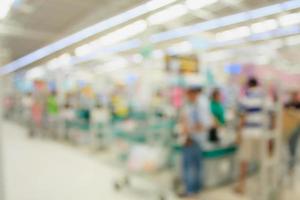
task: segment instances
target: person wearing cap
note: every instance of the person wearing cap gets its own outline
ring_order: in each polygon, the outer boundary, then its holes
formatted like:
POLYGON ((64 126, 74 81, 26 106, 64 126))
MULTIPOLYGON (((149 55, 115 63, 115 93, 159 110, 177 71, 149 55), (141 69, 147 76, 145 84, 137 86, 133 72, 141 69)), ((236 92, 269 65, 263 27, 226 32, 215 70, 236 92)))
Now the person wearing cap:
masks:
POLYGON ((185 192, 179 196, 186 197, 192 197, 196 195, 200 192, 202 185, 202 151, 201 144, 206 137, 206 134, 212 123, 208 98, 206 98, 202 92, 202 87, 199 85, 193 85, 186 88, 186 103, 182 111, 181 115, 182 133, 184 137, 182 164, 182 175, 183 181, 185 188, 185 192))

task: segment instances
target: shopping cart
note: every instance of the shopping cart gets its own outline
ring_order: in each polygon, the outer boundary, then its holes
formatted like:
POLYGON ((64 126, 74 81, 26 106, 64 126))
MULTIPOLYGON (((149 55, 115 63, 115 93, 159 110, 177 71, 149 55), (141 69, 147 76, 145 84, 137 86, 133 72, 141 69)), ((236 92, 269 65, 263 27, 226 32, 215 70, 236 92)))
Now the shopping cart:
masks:
POLYGON ((98 122, 100 123, 91 123, 90 128, 92 139, 92 140, 91 144, 93 149, 97 150, 101 150, 108 149, 109 146, 107 145, 111 144, 112 139, 111 132, 111 123, 107 122, 108 123, 104 123, 98 122))
POLYGON ((117 159, 124 168, 124 175, 114 182, 114 187, 117 192, 127 187, 131 186, 132 180, 140 178, 149 183, 150 182, 156 187, 152 189, 155 195, 160 199, 166 199, 168 193, 170 188, 169 180, 167 174, 167 169, 170 152, 170 146, 166 145, 168 142, 168 137, 171 137, 173 127, 175 122, 167 120, 139 121, 129 120, 115 126, 113 130, 113 134, 116 144, 115 146, 119 147, 116 152, 117 159))
POLYGON ((90 130, 91 130, 90 122, 89 121, 89 117, 87 113, 83 110, 78 110, 76 113, 76 115, 73 120, 69 121, 67 127, 68 125, 68 137, 72 143, 79 145, 87 145, 91 144, 93 138, 90 130))

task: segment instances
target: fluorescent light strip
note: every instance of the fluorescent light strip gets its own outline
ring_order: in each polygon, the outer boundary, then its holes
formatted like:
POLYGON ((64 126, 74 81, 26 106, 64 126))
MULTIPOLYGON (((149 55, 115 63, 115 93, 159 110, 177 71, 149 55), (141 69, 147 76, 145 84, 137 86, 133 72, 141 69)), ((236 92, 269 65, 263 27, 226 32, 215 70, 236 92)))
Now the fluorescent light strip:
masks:
POLYGON ((140 34, 146 30, 147 26, 147 24, 145 20, 138 20, 119 29, 109 33, 89 43, 83 45, 75 49, 75 55, 79 57, 82 57, 90 54, 93 52, 98 51, 102 49, 119 43, 137 35, 140 34))
POLYGON ((231 41, 237 38, 237 39, 247 37, 251 34, 250 30, 248 26, 241 26, 236 28, 224 31, 216 34, 216 37, 217 41, 223 42, 227 41, 231 41))
POLYGON ((103 54, 108 55, 119 53, 132 49, 140 47, 142 44, 142 42, 141 41, 137 39, 132 39, 134 40, 127 41, 111 47, 103 48, 98 49, 94 51, 94 53, 81 57, 73 59, 72 64, 74 65, 91 60, 98 57, 100 53, 103 57, 103 54))
POLYGON ((211 48, 222 47, 230 45, 234 45, 239 44, 246 43, 249 41, 256 41, 269 39, 274 38, 283 37, 291 35, 299 34, 300 32, 300 27, 298 26, 294 26, 292 27, 280 28, 273 31, 266 32, 257 34, 254 34, 245 39, 241 40, 242 39, 228 41, 226 42, 216 42, 212 43, 211 48))
POLYGON ((255 41, 264 40, 271 38, 273 35, 273 33, 271 32, 262 32, 264 33, 259 33, 251 35, 249 38, 251 41, 255 41))
POLYGON ((101 44, 105 46, 108 45, 110 45, 118 43, 127 39, 141 33, 145 31, 147 27, 147 24, 145 20, 139 20, 135 22, 119 29, 104 36, 99 39, 99 44, 101 44))
POLYGON ((293 35, 299 33, 300 31, 300 27, 298 26, 292 26, 290 27, 283 28, 276 30, 275 30, 274 34, 276 37, 280 37, 289 35, 293 35))
MULTIPOLYGON (((81 31, 61 40, 47 46, 12 62, 0 68, 0 75, 3 75, 9 73, 33 63, 41 59, 67 47, 85 39, 100 32, 108 29, 147 13, 148 9, 143 5, 137 7, 126 12, 87 28, 81 31)), ((205 30, 210 30, 226 26, 226 23, 222 24, 221 18, 212 20, 206 22, 184 27, 179 28, 174 30, 156 34, 150 37, 150 41, 156 43, 164 41, 178 38, 190 35, 205 30)), ((248 17, 240 22, 263 17, 279 13, 280 12, 300 8, 300 0, 291 0, 286 2, 273 5, 261 8, 246 12, 235 14, 239 16, 248 15, 248 17)), ((230 15, 229 17, 234 15, 230 15)))
POLYGON ((255 19, 263 17, 268 16, 282 12, 284 7, 283 8, 282 4, 276 4, 274 5, 273 5, 257 9, 250 11, 248 13, 252 19, 255 19))
POLYGON ((281 26, 288 26, 293 25, 299 23, 300 23, 300 13, 290 13, 292 14, 287 14, 280 17, 279 16, 279 21, 281 26))
POLYGON ((284 9, 285 10, 289 10, 296 9, 300 7, 300 1, 298 0, 291 0, 293 1, 289 1, 282 3, 281 4, 284 9))
POLYGON ((222 26, 225 26, 234 24, 244 22, 248 20, 249 20, 249 14, 247 13, 239 13, 237 14, 232 15, 224 17, 223 16, 220 20, 220 24, 221 22, 222 26))
POLYGON ((300 8, 300 0, 292 0, 286 2, 269 6, 264 7, 249 11, 239 13, 220 18, 189 26, 183 27, 173 30, 161 33, 156 34, 150 37, 150 41, 155 43, 178 38, 186 36, 191 35, 198 32, 212 30, 218 28, 220 28, 237 23, 244 22, 254 19, 260 18, 268 16, 293 9, 300 8), (182 32, 184 29, 186 32, 182 34, 178 34, 178 32, 182 32), (234 20, 231 23, 230 20, 234 20))
POLYGON ((285 39, 285 43, 289 46, 299 45, 300 43, 300 35, 296 35, 298 36, 292 36, 285 39))
POLYGON ((278 28, 278 24, 276 20, 274 19, 270 19, 268 20, 267 20, 255 23, 251 25, 251 29, 253 33, 260 33, 270 31, 275 29, 278 28))
POLYGON ((192 52, 193 48, 192 44, 188 41, 184 41, 173 45, 167 49, 167 52, 170 54, 176 54, 181 53, 183 54, 192 52))

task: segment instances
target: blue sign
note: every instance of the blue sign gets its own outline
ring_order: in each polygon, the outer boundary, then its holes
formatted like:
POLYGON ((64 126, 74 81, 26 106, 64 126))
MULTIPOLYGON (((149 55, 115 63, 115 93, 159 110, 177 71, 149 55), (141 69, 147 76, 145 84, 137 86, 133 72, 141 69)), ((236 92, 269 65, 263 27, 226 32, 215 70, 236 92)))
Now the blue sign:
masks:
POLYGON ((225 72, 229 74, 234 74, 232 75, 236 74, 240 74, 242 70, 242 65, 238 64, 231 64, 226 66, 225 67, 225 72))

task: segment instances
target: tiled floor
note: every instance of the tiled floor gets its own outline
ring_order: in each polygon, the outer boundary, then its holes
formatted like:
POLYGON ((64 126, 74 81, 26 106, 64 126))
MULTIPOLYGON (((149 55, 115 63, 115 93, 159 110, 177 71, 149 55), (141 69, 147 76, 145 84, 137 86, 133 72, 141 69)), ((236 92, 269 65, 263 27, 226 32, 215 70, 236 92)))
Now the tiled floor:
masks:
MULTIPOLYGON (((55 142, 38 139, 27 139, 24 129, 12 123, 4 123, 4 156, 6 188, 6 200, 130 200, 155 199, 146 193, 128 190, 121 193, 116 193, 112 186, 113 180, 121 174, 119 170, 101 162, 99 158, 93 154, 77 148, 55 142)), ((207 191, 198 199, 209 200, 247 200, 247 198, 234 195, 231 188, 222 188, 212 191, 207 191)), ((300 198, 295 198, 295 190, 292 192, 285 192, 286 200, 299 200, 300 198)), ((169 197, 173 200, 176 197, 169 197)))

